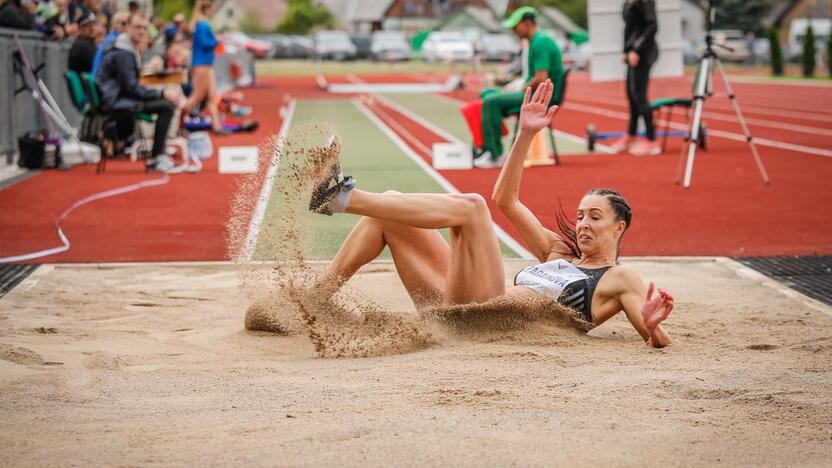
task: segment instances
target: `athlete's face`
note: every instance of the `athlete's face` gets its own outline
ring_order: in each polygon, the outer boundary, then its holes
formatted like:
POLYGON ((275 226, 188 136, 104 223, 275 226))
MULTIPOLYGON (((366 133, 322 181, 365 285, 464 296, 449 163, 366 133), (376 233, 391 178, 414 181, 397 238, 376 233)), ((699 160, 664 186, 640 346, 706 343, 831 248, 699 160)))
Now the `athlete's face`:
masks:
POLYGON ((577 210, 576 223, 576 231, 578 244, 582 252, 589 253, 600 251, 611 247, 615 247, 626 226, 624 220, 616 220, 616 214, 606 197, 599 195, 587 195, 581 201, 577 210))

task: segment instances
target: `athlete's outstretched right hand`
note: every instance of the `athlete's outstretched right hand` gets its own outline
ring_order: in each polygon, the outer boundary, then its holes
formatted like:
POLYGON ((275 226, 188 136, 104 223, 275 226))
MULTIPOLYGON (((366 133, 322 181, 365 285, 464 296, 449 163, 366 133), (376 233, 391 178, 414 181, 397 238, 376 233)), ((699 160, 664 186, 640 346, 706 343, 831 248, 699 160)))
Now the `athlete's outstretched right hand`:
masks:
POLYGON ((548 105, 552 97, 554 86, 551 80, 547 80, 539 85, 532 96, 530 87, 526 88, 523 104, 521 108, 520 119, 520 130, 528 132, 535 133, 546 127, 550 126, 552 121, 559 107, 556 104, 549 108, 548 105))

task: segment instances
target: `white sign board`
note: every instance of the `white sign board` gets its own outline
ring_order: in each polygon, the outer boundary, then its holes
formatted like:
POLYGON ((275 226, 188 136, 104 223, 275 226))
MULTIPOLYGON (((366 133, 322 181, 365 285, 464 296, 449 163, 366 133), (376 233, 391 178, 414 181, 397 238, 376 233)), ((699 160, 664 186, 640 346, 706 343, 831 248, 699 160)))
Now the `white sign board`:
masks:
POLYGON ((258 171, 258 151, 256 146, 240 146, 238 147, 223 147, 219 148, 219 173, 253 173, 258 171))
POLYGON ((432 149, 432 164, 435 169, 440 170, 465 169, 473 169, 473 158, 471 148, 464 144, 458 143, 434 143, 432 149))
MULTIPOLYGON (((624 0, 588 0, 590 40, 592 50, 591 73, 592 81, 622 80, 626 78, 626 67, 623 60, 624 24, 623 16, 624 0)), ((651 77, 662 77, 683 76, 683 62, 681 16, 681 0, 656 0, 658 31, 656 38, 660 51, 658 62, 651 68, 651 77)))

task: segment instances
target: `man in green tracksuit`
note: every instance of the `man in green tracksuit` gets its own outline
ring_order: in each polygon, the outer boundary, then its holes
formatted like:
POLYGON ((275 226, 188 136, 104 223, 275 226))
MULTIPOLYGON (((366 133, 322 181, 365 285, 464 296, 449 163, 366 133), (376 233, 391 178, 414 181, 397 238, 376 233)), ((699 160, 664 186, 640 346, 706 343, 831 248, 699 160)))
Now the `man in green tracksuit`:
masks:
MULTIPOLYGON (((540 84, 549 79, 557 86, 564 71, 560 49, 554 40, 538 29, 536 22, 537 11, 531 7, 521 7, 516 10, 502 24, 504 28, 513 30, 517 37, 529 40, 528 61, 528 77, 525 86, 531 86, 533 90, 540 84)), ((474 161, 475 167, 486 168, 502 166, 503 157, 502 134, 502 121, 508 116, 519 112, 524 96, 524 91, 518 92, 499 92, 490 94, 484 98, 482 122, 483 128, 483 154, 474 161)), ((559 94, 556 87, 553 98, 559 94)))

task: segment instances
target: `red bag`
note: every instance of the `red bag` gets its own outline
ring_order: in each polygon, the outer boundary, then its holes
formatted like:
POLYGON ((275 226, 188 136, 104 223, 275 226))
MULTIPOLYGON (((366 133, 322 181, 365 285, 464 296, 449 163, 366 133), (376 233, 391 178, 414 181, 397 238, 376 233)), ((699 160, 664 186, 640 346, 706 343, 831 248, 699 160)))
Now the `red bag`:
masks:
MULTIPOLYGON (((482 114, 483 100, 480 99, 463 104, 460 109, 471 133, 474 147, 479 149, 483 147, 482 114)), ((501 127, 501 134, 504 136, 508 134, 508 130, 504 123, 501 127)))

